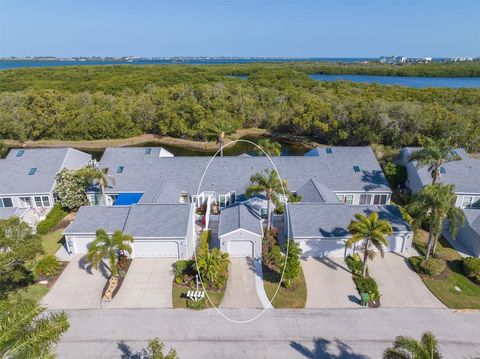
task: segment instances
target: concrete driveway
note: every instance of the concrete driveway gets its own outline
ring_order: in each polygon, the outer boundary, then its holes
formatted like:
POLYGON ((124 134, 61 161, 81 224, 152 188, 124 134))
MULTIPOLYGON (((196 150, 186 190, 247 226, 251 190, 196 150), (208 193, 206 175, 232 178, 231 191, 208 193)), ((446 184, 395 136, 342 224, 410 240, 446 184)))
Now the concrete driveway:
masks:
POLYGON ((92 268, 86 261, 84 255, 78 255, 72 258, 72 259, 54 285, 42 300, 42 304, 46 306, 50 309, 86 309, 99 308, 103 289, 107 281, 109 274, 108 270, 101 263, 98 271, 92 268))
POLYGON ((171 272, 173 263, 178 259, 175 258, 139 258, 133 260, 120 290, 112 301, 105 306, 109 308, 173 308, 172 297, 172 286, 173 276, 171 272))
POLYGON ((319 258, 310 257, 301 260, 307 286, 307 295, 306 308, 344 308, 359 307, 359 296, 352 279, 351 274, 345 264, 343 258, 329 258, 325 257, 319 258))
POLYGON ((370 275, 377 281, 381 295, 381 306, 387 308, 446 308, 429 290, 424 284, 421 279, 409 266, 407 260, 408 257, 397 253, 386 253, 383 259, 377 255, 372 262, 371 260, 368 265, 370 275))
POLYGON ((257 294, 256 285, 255 270, 250 259, 244 258, 230 258, 229 275, 226 291, 220 307, 223 308, 263 308, 262 304, 257 294))

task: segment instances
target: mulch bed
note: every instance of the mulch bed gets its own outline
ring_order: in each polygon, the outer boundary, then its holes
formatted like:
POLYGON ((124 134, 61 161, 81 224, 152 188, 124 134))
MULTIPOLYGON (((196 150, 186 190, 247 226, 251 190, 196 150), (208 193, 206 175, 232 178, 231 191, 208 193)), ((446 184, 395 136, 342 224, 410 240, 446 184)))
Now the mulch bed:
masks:
POLYGON ((68 264, 70 263, 68 262, 60 262, 61 264, 61 266, 58 272, 55 276, 45 277, 40 277, 36 282, 38 285, 39 283, 39 282, 43 280, 47 280, 49 282, 48 283, 44 285, 49 289, 51 289, 63 272, 68 264))
MULTIPOLYGON (((125 276, 119 276, 118 284, 117 285, 113 292, 112 296, 112 300, 113 300, 120 289, 127 274, 128 274, 128 270, 132 261, 132 259, 130 258, 128 258, 125 270, 125 276)), ((103 298, 108 288, 109 284, 110 277, 109 277, 102 291, 102 295, 101 298, 103 298)))

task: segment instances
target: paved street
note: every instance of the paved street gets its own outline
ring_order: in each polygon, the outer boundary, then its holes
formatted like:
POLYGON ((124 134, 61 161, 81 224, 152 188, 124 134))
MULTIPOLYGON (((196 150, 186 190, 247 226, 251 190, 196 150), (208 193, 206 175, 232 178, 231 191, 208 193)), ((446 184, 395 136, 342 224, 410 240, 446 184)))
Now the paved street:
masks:
MULTIPOLYGON (((256 321, 246 324, 235 324, 226 320, 213 310, 200 311, 164 309, 118 309, 74 310, 68 311, 71 328, 63 337, 57 349, 60 358, 134 358, 136 353, 145 346, 148 339, 158 336, 168 346, 174 346, 182 359, 189 358, 380 358, 382 352, 398 334, 418 337, 423 331, 432 330, 439 339, 444 358, 474 358, 480 356, 480 311, 463 312, 444 309, 360 309, 287 310, 268 310, 256 321)), ((228 315, 235 316, 236 310, 253 317, 259 311, 254 309, 234 310, 225 310, 228 315)))
POLYGON ((110 308, 172 308, 172 288, 173 274, 171 273, 172 265, 176 259, 174 258, 139 258, 133 260, 128 271, 121 288, 111 303, 105 305, 110 308))

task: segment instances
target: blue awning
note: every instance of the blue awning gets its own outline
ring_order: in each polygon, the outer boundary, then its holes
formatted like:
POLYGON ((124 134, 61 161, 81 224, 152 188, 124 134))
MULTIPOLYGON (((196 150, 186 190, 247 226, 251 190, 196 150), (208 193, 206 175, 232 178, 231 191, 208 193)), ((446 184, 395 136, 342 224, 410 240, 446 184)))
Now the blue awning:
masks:
POLYGON ((129 205, 136 204, 141 198, 143 194, 144 193, 119 193, 114 203, 114 205, 129 205))

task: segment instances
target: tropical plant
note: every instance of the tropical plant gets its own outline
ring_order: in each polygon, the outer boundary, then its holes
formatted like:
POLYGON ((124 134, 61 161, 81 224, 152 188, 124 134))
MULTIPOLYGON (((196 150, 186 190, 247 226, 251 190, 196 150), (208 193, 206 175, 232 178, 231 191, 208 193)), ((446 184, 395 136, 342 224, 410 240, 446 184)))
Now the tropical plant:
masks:
POLYGON ((178 355, 175 350, 176 349, 171 348, 167 354, 164 354, 165 345, 160 341, 158 337, 148 341, 148 345, 145 352, 142 356, 143 358, 154 359, 178 359, 178 355))
POLYGON ((105 191, 105 189, 110 181, 113 184, 115 184, 115 178, 112 176, 108 174, 109 170, 109 169, 105 167, 106 168, 96 168, 94 173, 93 176, 93 180, 96 180, 100 188, 102 196, 103 201, 103 205, 107 205, 107 199, 105 191))
POLYGON ((288 197, 290 194, 287 187, 287 181, 279 179, 277 173, 274 169, 271 170, 265 169, 263 173, 259 172, 253 175, 250 179, 251 185, 247 187, 246 192, 247 197, 264 193, 267 200, 267 230, 272 230, 272 209, 271 211, 272 202, 279 202, 279 194, 285 193, 288 197))
POLYGON ((292 280, 296 279, 300 271, 300 267, 301 265, 300 260, 301 250, 298 245, 294 240, 289 240, 285 246, 286 257, 285 262, 285 266, 283 274, 283 283, 286 288, 290 288, 292 280))
POLYGON ((108 258, 109 263, 108 268, 112 276, 118 276, 119 272, 119 269, 117 264, 119 255, 123 255, 125 252, 132 253, 132 249, 131 244, 134 240, 132 236, 124 234, 122 231, 118 230, 113 233, 113 235, 108 235, 104 229, 100 229, 96 231, 96 238, 90 245, 87 255, 87 260, 91 263, 94 268, 98 270, 99 263, 105 258, 108 258))
POLYGON ((413 201, 407 207, 409 211, 415 218, 414 222, 417 227, 426 224, 429 226, 429 235, 427 243, 427 248, 424 259, 428 260, 433 246, 433 254, 434 252, 438 238, 441 234, 445 221, 448 221, 450 234, 455 238, 461 225, 463 225, 465 218, 463 211, 455 206, 456 200, 456 196, 453 185, 439 184, 428 185, 423 188, 413 197, 413 201))
POLYGON ((67 316, 64 312, 43 314, 45 309, 29 301, 23 300, 12 302, 4 301, 0 303, 0 358, 42 358, 53 357, 52 346, 60 341, 61 335, 68 330, 69 326, 67 316))
POLYGON ((281 154, 281 144, 277 142, 271 140, 267 138, 268 139, 262 139, 257 143, 260 148, 256 147, 254 152, 257 152, 259 156, 265 156, 265 152, 268 156, 280 156, 281 154))
POLYGON ((432 185, 435 184, 440 176, 440 169, 443 164, 451 161, 460 160, 461 158, 453 151, 454 147, 450 138, 444 138, 435 140, 428 137, 423 137, 420 141, 422 148, 412 153, 409 158, 409 161, 417 161, 417 167, 428 166, 432 179, 432 185))
POLYGON ((44 254, 41 238, 37 235, 33 233, 31 228, 17 217, 13 217, 6 220, 0 220, 0 296, 4 295, 10 290, 14 289, 20 285, 25 285, 29 283, 33 280, 33 276, 28 264, 34 260, 38 254, 44 254))
POLYGON ((8 152, 8 148, 6 144, 0 139, 0 159, 6 156, 7 152, 8 152))
POLYGON ((389 348, 384 351, 383 358, 386 359, 439 359, 442 357, 439 349, 437 340, 431 332, 425 332, 422 336, 420 341, 410 337, 402 336, 397 337, 393 343, 393 347, 389 348))
POLYGON ((91 166, 87 166, 79 169, 63 169, 57 174, 55 190, 60 204, 63 208, 71 209, 75 209, 88 203, 85 190, 95 178, 97 170, 91 166))
POLYGON ((43 276, 48 277, 53 276, 57 274, 61 267, 61 264, 57 257, 53 255, 49 255, 39 260, 35 267, 35 273, 37 277, 43 276))
POLYGON ((392 228, 390 223, 386 220, 380 220, 379 217, 378 212, 374 212, 367 216, 360 214, 355 215, 356 220, 352 220, 348 227, 348 229, 353 236, 347 241, 346 246, 349 248, 355 244, 361 242, 361 249, 363 249, 363 260, 362 277, 365 277, 367 268, 367 259, 373 259, 375 255, 375 247, 379 252, 383 258, 384 252, 384 246, 388 245, 387 237, 392 234, 392 228))
POLYGON ((480 258, 468 257, 463 259, 462 264, 462 268, 465 275, 473 281, 479 284, 480 284, 480 258))
POLYGON ((39 222, 36 228, 37 234, 42 235, 46 234, 60 222, 69 212, 65 211, 59 203, 56 203, 53 207, 48 213, 45 219, 39 222))
POLYGON ((200 275, 202 281, 206 282, 210 287, 220 288, 224 283, 228 269, 228 253, 222 253, 217 247, 205 253, 199 257, 197 255, 197 269, 200 275))

